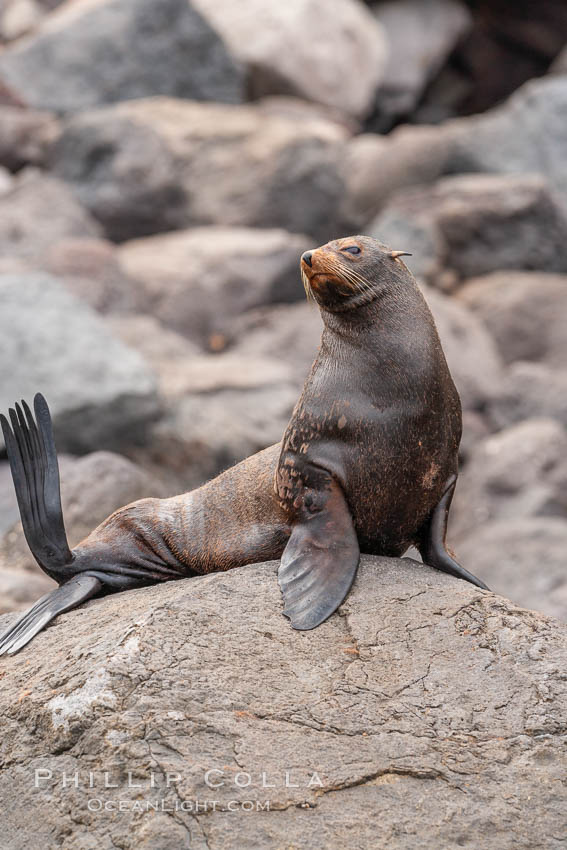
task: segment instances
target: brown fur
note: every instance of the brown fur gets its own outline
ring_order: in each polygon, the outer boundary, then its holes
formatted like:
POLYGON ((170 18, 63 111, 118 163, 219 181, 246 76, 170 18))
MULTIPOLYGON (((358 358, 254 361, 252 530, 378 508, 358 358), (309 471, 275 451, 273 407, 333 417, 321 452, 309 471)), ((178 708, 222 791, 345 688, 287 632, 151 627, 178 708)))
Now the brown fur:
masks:
POLYGON ((75 564, 116 564, 145 571, 151 581, 227 569, 282 556, 297 512, 305 508, 307 469, 321 469, 340 484, 352 515, 361 550, 369 553, 399 555, 412 543, 418 544, 425 524, 442 495, 449 476, 456 473, 461 424, 460 402, 445 360, 431 314, 407 267, 382 245, 364 236, 334 241, 312 253, 312 266, 301 265, 306 288, 319 304, 325 325, 320 348, 282 441, 250 457, 193 492, 163 500, 146 499, 121 508, 98 527, 75 549, 75 564), (343 253, 345 245, 359 245, 360 256, 343 253))

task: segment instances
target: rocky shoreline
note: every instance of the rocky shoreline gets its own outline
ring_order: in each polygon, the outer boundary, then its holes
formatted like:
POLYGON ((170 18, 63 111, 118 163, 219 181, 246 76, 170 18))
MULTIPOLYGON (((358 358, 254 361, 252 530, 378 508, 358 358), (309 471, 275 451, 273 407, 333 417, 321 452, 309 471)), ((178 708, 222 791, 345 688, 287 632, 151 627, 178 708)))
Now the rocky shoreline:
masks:
MULTIPOLYGON (((131 487, 116 490, 126 499, 188 490, 280 437, 317 348, 320 319, 304 300, 296 264, 302 250, 348 232, 366 232, 414 255, 408 260, 431 305, 464 407, 462 470, 451 534, 468 567, 516 602, 567 618, 567 571, 561 566, 567 529, 567 470, 564 451, 567 399, 567 83, 557 46, 561 24, 551 2, 540 11, 550 72, 511 89, 481 114, 468 114, 449 84, 457 56, 471 56, 480 34, 498 32, 497 14, 488 26, 483 5, 431 0, 428 16, 414 0, 373 4, 339 0, 333 20, 314 2, 290 2, 287 13, 252 0, 239 5, 237 14, 214 0, 171 0, 159 6, 127 0, 51 3, 12 0, 0 20, 0 358, 0 410, 40 389, 51 402, 59 451, 77 456, 102 451, 118 452, 108 466, 108 488, 127 461, 136 465, 131 487), (305 32, 305 20, 319 21, 322 49, 317 54, 305 32), (425 29, 429 51, 419 52, 425 29), (254 19, 254 37, 244 37, 254 19)), ((3 610, 31 601, 33 565, 23 550, 1 446, 0 591, 3 610)), ((82 469, 84 491, 99 490, 96 454, 90 468, 69 456, 68 468, 82 469)), ((85 530, 101 514, 87 498, 79 526, 85 530)))
MULTIPOLYGON (((412 254, 408 261, 430 304, 464 408, 460 474, 448 538, 463 565, 490 584, 490 594, 410 560, 364 557, 352 592, 336 614, 313 632, 294 632, 283 615, 274 562, 104 597, 59 617, 22 654, 3 658, 0 671, 2 847, 89 850, 331 848, 559 850, 565 844, 565 622, 567 612, 567 9, 563 0, 505 3, 488 0, 285 0, 62 0, 5 0, 0 5, 0 411, 40 390, 51 406, 61 463, 63 509, 71 546, 118 507, 140 498, 184 492, 281 437, 317 349, 321 327, 318 311, 305 300, 297 266, 301 252, 338 236, 362 232, 412 254)), ((0 612, 3 626, 54 585, 32 560, 21 529, 4 447, 0 442, 0 612)))

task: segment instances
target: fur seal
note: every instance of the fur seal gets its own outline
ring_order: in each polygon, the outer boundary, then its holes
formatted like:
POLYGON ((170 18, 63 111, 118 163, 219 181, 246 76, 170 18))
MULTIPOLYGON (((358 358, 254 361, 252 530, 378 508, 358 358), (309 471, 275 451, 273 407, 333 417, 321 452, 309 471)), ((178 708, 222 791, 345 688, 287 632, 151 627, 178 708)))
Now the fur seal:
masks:
POLYGON ((302 255, 299 268, 308 294, 319 306, 324 324, 320 348, 281 442, 255 454, 193 492, 165 499, 142 499, 115 512, 73 550, 69 549, 62 516, 58 466, 48 406, 40 394, 34 399, 35 418, 25 401, 0 418, 26 538, 37 563, 61 585, 41 599, 0 637, 0 653, 16 653, 53 618, 93 596, 281 557, 278 578, 285 604, 284 612, 295 629, 312 629, 329 617, 345 598, 354 580, 361 551, 398 557, 413 543, 419 550, 425 563, 484 588, 484 583, 462 568, 446 550, 445 537, 448 514, 457 476, 457 454, 461 433, 461 408, 431 314, 416 283, 401 258, 405 252, 393 251, 368 236, 337 239, 302 255))

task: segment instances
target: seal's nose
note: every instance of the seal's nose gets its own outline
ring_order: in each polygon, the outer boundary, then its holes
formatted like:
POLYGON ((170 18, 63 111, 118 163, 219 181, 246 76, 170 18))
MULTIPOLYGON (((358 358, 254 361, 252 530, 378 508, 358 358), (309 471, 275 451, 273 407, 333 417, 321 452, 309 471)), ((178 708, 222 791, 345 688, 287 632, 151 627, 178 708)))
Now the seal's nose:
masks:
POLYGON ((306 264, 310 267, 312 267, 312 256, 313 252, 312 251, 308 251, 303 253, 301 258, 304 263, 306 264))

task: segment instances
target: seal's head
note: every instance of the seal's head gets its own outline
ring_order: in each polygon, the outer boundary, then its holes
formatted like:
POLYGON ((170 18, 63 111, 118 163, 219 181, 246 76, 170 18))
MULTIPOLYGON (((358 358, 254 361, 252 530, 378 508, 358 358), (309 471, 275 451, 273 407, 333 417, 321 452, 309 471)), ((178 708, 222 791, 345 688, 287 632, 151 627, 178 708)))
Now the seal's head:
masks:
POLYGON ((400 258, 409 253, 404 251, 393 251, 371 237, 358 235, 334 240, 318 248, 304 253, 300 262, 301 274, 308 298, 314 298, 323 309, 335 312, 353 309, 374 300, 387 287, 412 279, 407 268, 400 258))

